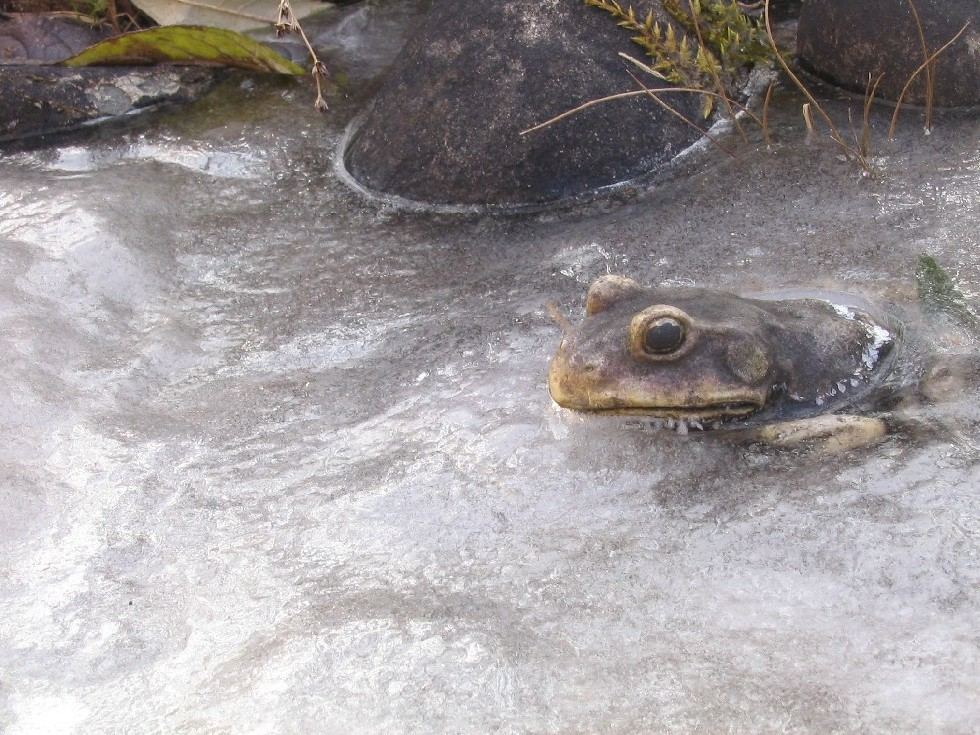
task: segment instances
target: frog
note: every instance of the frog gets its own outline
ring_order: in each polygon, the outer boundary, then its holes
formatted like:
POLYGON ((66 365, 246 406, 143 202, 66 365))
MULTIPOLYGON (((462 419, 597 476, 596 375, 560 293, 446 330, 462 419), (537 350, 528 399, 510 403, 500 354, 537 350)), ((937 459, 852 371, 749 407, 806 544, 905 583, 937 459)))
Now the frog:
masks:
POLYGON ((786 447, 815 446, 832 454, 878 442, 889 432, 886 419, 858 411, 869 397, 885 390, 902 347, 902 324, 859 299, 747 297, 724 291, 688 286, 645 287, 635 280, 619 275, 604 275, 592 283, 586 294, 585 317, 579 325, 564 324, 561 342, 549 366, 548 385, 552 399, 559 407, 596 415, 636 416, 679 432, 714 431, 741 441, 786 447))

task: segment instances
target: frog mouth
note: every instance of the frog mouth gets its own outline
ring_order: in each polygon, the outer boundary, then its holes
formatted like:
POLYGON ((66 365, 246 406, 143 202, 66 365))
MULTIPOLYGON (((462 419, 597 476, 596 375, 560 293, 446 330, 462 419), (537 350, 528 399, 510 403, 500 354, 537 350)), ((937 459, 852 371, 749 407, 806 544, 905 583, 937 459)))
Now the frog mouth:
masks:
POLYGON ((593 406, 589 407, 565 405, 565 407, 596 414, 638 416, 659 419, 673 419, 679 421, 721 421, 745 418, 758 411, 763 407, 763 403, 748 399, 715 402, 701 405, 678 406, 664 405, 653 405, 593 406))
POLYGON ((572 371, 560 353, 553 361, 549 374, 548 388, 553 400, 561 407, 593 414, 639 416, 650 418, 690 422, 720 422, 745 418, 762 409, 768 401, 771 392, 764 384, 756 388, 738 385, 725 385, 716 380, 706 380, 677 389, 669 385, 651 385, 644 381, 603 378, 581 370, 572 371))

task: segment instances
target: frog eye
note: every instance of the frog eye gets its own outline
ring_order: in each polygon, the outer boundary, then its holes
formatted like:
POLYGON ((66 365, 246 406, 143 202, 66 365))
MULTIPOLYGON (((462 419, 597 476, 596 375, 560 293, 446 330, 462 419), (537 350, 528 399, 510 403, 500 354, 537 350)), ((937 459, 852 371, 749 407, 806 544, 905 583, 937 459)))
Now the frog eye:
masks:
POLYGON ((686 335, 685 325, 670 316, 654 320, 647 325, 644 340, 644 348, 646 352, 653 354, 663 354, 675 352, 683 345, 686 335))
POLYGON ((691 319, 684 311, 670 305, 654 305, 634 315, 630 324, 629 343, 630 351, 636 358, 655 362, 675 360, 688 352, 696 341, 697 331, 691 319))

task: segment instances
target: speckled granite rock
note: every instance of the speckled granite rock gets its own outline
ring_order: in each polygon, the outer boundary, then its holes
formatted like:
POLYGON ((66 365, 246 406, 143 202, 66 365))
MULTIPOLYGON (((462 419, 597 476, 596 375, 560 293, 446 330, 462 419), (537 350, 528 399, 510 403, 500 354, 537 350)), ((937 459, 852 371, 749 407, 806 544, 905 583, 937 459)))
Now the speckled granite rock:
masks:
POLYGON ((117 116, 165 102, 183 102, 196 98, 212 85, 217 77, 215 69, 198 67, 94 67, 74 69, 54 66, 28 65, 0 65, 0 97, 4 102, 0 109, 0 142, 13 140, 72 129, 99 119, 117 116))
MULTIPOLYGON (((521 137, 521 131, 585 101, 636 88, 617 53, 643 54, 606 13, 571 0, 477 2, 453 0, 436 0, 414 38, 408 42, 367 114, 353 132, 343 154, 346 167, 355 180, 368 189, 428 203, 509 206, 545 203, 581 195, 655 171, 699 138, 699 133, 645 97, 598 105, 536 133, 521 137)), ((669 100, 685 115, 697 119, 699 102, 695 96, 674 94, 669 100)), ((635 4, 644 14, 651 3, 635 4)))
MULTIPOLYGON (((878 96, 896 100, 910 76, 924 60, 921 43, 908 0, 806 0, 800 12, 798 35, 798 51, 801 63, 814 73, 846 88, 864 92, 869 75, 884 74, 878 89, 878 96)), ((980 2, 976 0, 914 0, 931 53, 953 38, 968 20, 971 24, 964 35, 937 58, 934 89, 936 105, 951 107, 980 105, 980 2)), ((923 72, 910 88, 905 100, 919 104, 925 102, 925 76, 923 72)))

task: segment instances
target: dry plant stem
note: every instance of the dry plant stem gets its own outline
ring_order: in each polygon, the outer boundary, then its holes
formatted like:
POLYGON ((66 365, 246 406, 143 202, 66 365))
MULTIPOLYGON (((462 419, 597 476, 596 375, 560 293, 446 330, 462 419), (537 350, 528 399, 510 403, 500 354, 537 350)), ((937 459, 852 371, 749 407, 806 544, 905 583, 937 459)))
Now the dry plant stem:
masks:
POLYGON ((640 79, 630 71, 626 71, 648 96, 660 106, 699 132, 699 133, 720 150, 734 159, 738 158, 734 153, 723 146, 706 130, 699 126, 681 113, 672 106, 660 99, 655 92, 646 87, 640 79))
POLYGON ((139 12, 130 0, 108 0, 107 5, 107 14, 113 28, 117 33, 121 33, 141 29, 141 25, 139 21, 139 12))
POLYGON ((277 35, 286 32, 292 32, 298 34, 306 47, 312 62, 311 72, 316 86, 316 98, 314 104, 315 109, 324 112, 329 109, 323 93, 323 89, 329 73, 326 67, 318 57, 303 28, 290 7, 289 0, 280 0, 276 25, 277 35))
POLYGON ((832 120, 819 104, 799 78, 793 72, 779 51, 772 31, 769 13, 769 6, 770 0, 765 0, 764 9, 764 17, 767 35, 777 61, 793 82, 797 86, 807 99, 813 109, 815 109, 820 113, 832 134, 836 134, 836 128, 832 120))
POLYGON ((858 136, 858 134, 854 126, 853 116, 851 108, 849 106, 848 111, 848 121, 851 132, 852 137, 854 140, 855 147, 865 155, 861 147, 861 141, 858 136))
POLYGON ((110 0, 105 7, 105 15, 103 19, 89 14, 72 11, 53 11, 48 14, 54 17, 64 18, 96 28, 107 26, 117 35, 132 30, 140 30, 139 25, 131 14, 127 12, 121 12, 115 0, 110 0))
POLYGON ((769 107, 774 87, 774 83, 770 82, 767 89, 763 104, 762 113, 761 125, 764 141, 767 147, 771 147, 771 140, 769 130, 769 121, 768 117, 769 107))
MULTIPOLYGON (((932 112, 934 97, 934 76, 935 72, 934 63, 928 63, 925 69, 926 81, 925 130, 931 130, 932 112)), ((928 61, 929 53, 928 45, 925 38, 924 31, 917 9, 913 0, 907 0, 910 9, 913 16, 922 49, 923 58, 928 61)))
POLYGON ((119 34, 121 30, 119 23, 119 19, 116 4, 116 0, 107 0, 106 7, 106 17, 115 34, 119 34))
MULTIPOLYGON (((871 170, 866 158, 859 151, 846 143, 832 119, 820 105, 800 79, 791 69, 777 47, 772 30, 769 10, 770 0, 765 0, 763 8, 766 33, 776 59, 784 71, 795 85, 804 95, 808 101, 809 107, 804 109, 814 110, 821 116, 828 128, 830 136, 846 155, 854 157, 866 172, 871 170)), ((808 129, 812 129, 812 123, 805 114, 808 129)))
MULTIPOLYGON (((717 71, 713 65, 709 65, 710 75, 715 86, 716 92, 720 95, 724 102, 729 116, 733 121, 735 126, 743 140, 747 142, 747 137, 733 110, 731 103, 721 79, 717 71)), ((689 5, 694 28, 700 48, 706 49, 700 26, 700 21, 699 12, 695 4, 694 0, 687 0, 689 5)))
POLYGON ((811 104, 808 102, 802 105, 802 114, 807 132, 808 136, 812 135, 814 131, 814 127, 811 114, 811 104))
POLYGON ((639 96, 645 93, 641 90, 618 93, 600 98, 590 100, 574 108, 568 110, 520 132, 520 135, 526 135, 550 126, 559 121, 591 107, 611 101, 639 96))
POLYGON ((905 96, 916 77, 943 52, 960 38, 966 31, 970 24, 968 20, 959 31, 947 42, 928 57, 911 75, 904 86, 898 98, 889 128, 888 135, 889 140, 893 139, 894 133, 897 123, 898 115, 905 96))
MULTIPOLYGON (((522 131, 519 135, 525 135, 540 130, 586 109, 611 101, 645 95, 649 95, 649 90, 642 89, 618 93, 591 100, 522 131)), ((718 96, 715 93, 692 87, 667 87, 656 89, 656 94, 673 93, 690 93, 702 95, 718 96)), ((746 108, 738 103, 733 103, 758 123, 761 124, 757 117, 746 108)))
MULTIPOLYGON (((698 91, 703 95, 723 98, 728 105, 736 107, 743 112, 758 125, 762 124, 759 118, 746 107, 728 97, 724 90, 718 93, 706 91, 702 89, 698 91)), ((619 51, 620 57, 630 62, 639 68, 657 78, 662 80, 664 79, 655 69, 632 56, 619 51)), ((657 93, 663 92, 668 90, 673 91, 684 91, 693 90, 693 88, 683 87, 657 89, 657 93)), ((731 117, 735 117, 734 112, 731 117)))
POLYGON ((861 152, 866 158, 870 153, 871 139, 870 111, 879 85, 884 76, 883 72, 877 76, 873 81, 869 73, 868 85, 866 88, 863 110, 862 127, 862 132, 861 139, 858 145, 861 152))

